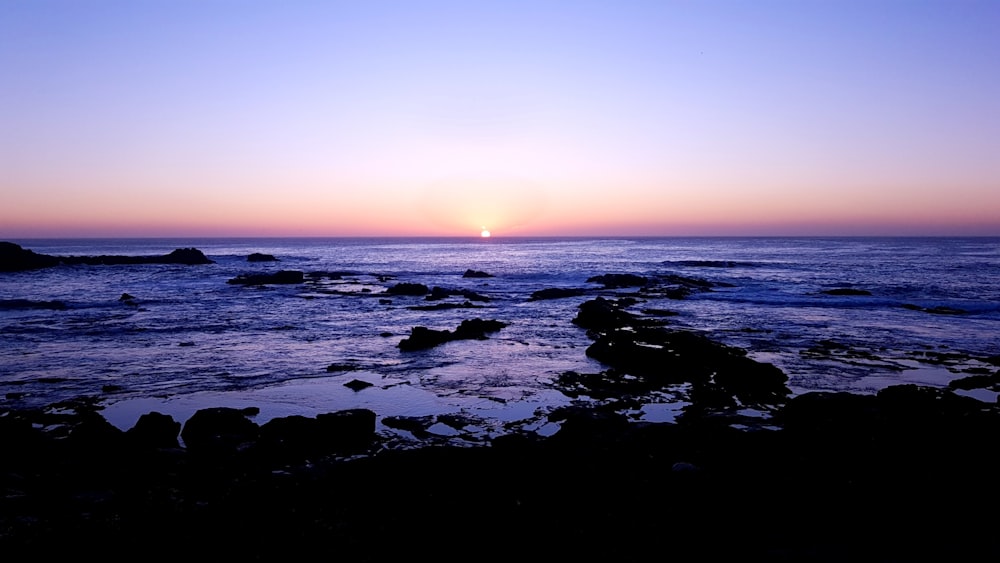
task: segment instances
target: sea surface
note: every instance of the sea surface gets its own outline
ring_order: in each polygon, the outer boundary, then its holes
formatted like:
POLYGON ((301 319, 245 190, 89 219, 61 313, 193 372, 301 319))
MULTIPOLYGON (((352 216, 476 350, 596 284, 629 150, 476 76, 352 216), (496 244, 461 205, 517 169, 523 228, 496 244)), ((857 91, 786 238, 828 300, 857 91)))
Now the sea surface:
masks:
MULTIPOLYGON (((369 407, 381 417, 424 417, 455 413, 477 422, 484 436, 519 427, 545 434, 556 430, 543 415, 578 400, 563 394, 553 382, 563 371, 598 372, 607 367, 585 356, 591 339, 571 322, 582 302, 598 296, 636 295, 636 288, 608 289, 587 279, 602 274, 674 275, 711 282, 711 291, 696 291, 681 299, 647 296, 633 309, 666 309, 671 327, 702 332, 719 342, 746 349, 752 358, 774 364, 787 373, 792 394, 821 390, 871 393, 901 382, 944 387, 955 378, 997 370, 981 360, 1000 353, 1000 238, 484 238, 346 238, 64 239, 9 240, 35 252, 54 255, 162 255, 178 248, 198 248, 214 265, 73 265, 0 275, 0 400, 5 408, 38 407, 87 396, 100 402, 106 419, 126 430, 146 411, 166 412, 182 422, 200 407, 258 406, 257 423, 280 416, 369 407), (423 351, 401 351, 397 345, 417 326, 449 331, 470 318, 495 319, 508 324, 484 340, 457 340, 423 351), (432 302, 420 296, 387 295, 387 288, 404 281, 468 293, 489 299, 469 302, 477 308, 417 309, 435 303, 464 303, 463 295, 432 302), (297 269, 307 274, 303 284, 250 286, 227 283, 239 275, 297 269), (587 289, 587 295, 532 301, 532 292, 549 288, 587 289), (250 253, 272 254, 278 262, 248 262, 250 253), (830 295, 824 290, 859 289, 871 295, 830 295), (463 277, 469 269, 491 274, 489 278, 463 277), (356 380, 372 385, 356 391, 344 384, 356 380), (55 300, 65 308, 45 307, 55 300)), ((685 407, 683 388, 675 394, 660 393, 630 414, 637 420, 670 421, 685 407)), ((445 438, 456 430, 439 423, 430 429, 445 438)), ((976 399, 996 401, 995 393, 977 393, 976 399)))

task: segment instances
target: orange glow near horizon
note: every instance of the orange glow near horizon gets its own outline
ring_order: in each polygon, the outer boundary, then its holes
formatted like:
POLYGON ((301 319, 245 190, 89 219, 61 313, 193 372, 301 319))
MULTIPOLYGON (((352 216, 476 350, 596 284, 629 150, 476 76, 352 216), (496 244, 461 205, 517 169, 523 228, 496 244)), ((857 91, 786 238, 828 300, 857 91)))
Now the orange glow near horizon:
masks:
POLYGON ((725 19, 714 5, 641 2, 627 8, 590 2, 568 9, 556 3, 394 6, 393 10, 342 2, 244 6, 235 20, 224 4, 157 3, 156 9, 54 10, 45 3, 25 2, 3 12, 0 33, 11 46, 0 57, 0 74, 10 78, 0 94, 0 238, 107 236, 475 236, 488 229, 496 236, 1000 235, 1000 121, 997 117, 1000 3, 974 3, 956 11, 944 1, 912 10, 897 4, 820 3, 803 10, 727 2, 725 19))

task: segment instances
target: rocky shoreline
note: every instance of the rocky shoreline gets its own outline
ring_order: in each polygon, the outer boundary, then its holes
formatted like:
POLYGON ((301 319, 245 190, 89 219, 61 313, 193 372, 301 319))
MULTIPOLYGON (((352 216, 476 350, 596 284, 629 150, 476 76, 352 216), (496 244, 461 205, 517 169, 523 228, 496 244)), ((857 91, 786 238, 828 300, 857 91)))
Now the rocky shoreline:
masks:
POLYGON ((775 412, 771 429, 741 430, 708 416, 679 423, 636 423, 609 409, 579 408, 554 414, 562 428, 549 438, 525 433, 505 435, 481 446, 430 445, 406 450, 384 449, 371 411, 346 411, 312 418, 290 417, 256 425, 245 411, 223 408, 200 411, 183 425, 168 416, 150 413, 125 433, 106 422, 95 405, 86 402, 35 411, 6 411, 0 417, 4 451, 0 465, 0 551, 29 558, 88 553, 107 559, 129 558, 150 550, 170 557, 193 552, 256 560, 303 556, 379 560, 396 554, 450 559, 500 555, 532 560, 581 556, 635 560, 657 553, 664 558, 719 557, 789 561, 909 561, 995 559, 1000 553, 995 537, 1000 465, 995 451, 1000 422, 997 406, 939 389, 902 384, 871 396, 815 392, 793 398, 775 412))

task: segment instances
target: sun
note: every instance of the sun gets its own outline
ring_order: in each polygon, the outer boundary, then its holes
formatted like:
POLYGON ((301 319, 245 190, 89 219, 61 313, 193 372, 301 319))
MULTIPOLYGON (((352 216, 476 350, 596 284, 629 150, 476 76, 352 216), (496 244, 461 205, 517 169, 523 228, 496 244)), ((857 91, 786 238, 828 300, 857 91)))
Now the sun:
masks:
POLYGON ((487 238, 491 237, 491 232, 484 227, 480 227, 482 228, 481 235, 482 238, 487 238))

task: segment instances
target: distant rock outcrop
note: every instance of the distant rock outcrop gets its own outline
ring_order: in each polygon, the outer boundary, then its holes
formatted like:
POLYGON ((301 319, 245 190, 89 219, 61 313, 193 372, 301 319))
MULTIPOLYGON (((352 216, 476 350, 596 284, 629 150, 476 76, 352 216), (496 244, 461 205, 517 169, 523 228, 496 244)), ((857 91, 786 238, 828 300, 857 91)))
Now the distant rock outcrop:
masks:
POLYGON ((463 273, 463 278, 490 278, 494 276, 486 272, 468 269, 463 273))
POLYGON ((269 254, 257 253, 253 253, 247 256, 247 262, 274 262, 279 260, 274 256, 269 254))
POLYGON ((16 244, 8 242, 0 242, 0 271, 5 272, 21 271, 67 265, 114 265, 137 264, 179 264, 188 265, 211 264, 215 262, 206 257, 200 250, 193 248, 184 248, 176 249, 167 255, 143 256, 103 255, 95 256, 56 256, 40 254, 27 250, 16 244))
POLYGON ((23 248, 19 245, 8 242, 0 242, 0 271, 5 272, 10 272, 44 268, 55 266, 59 264, 59 260, 54 257, 37 253, 23 248))

